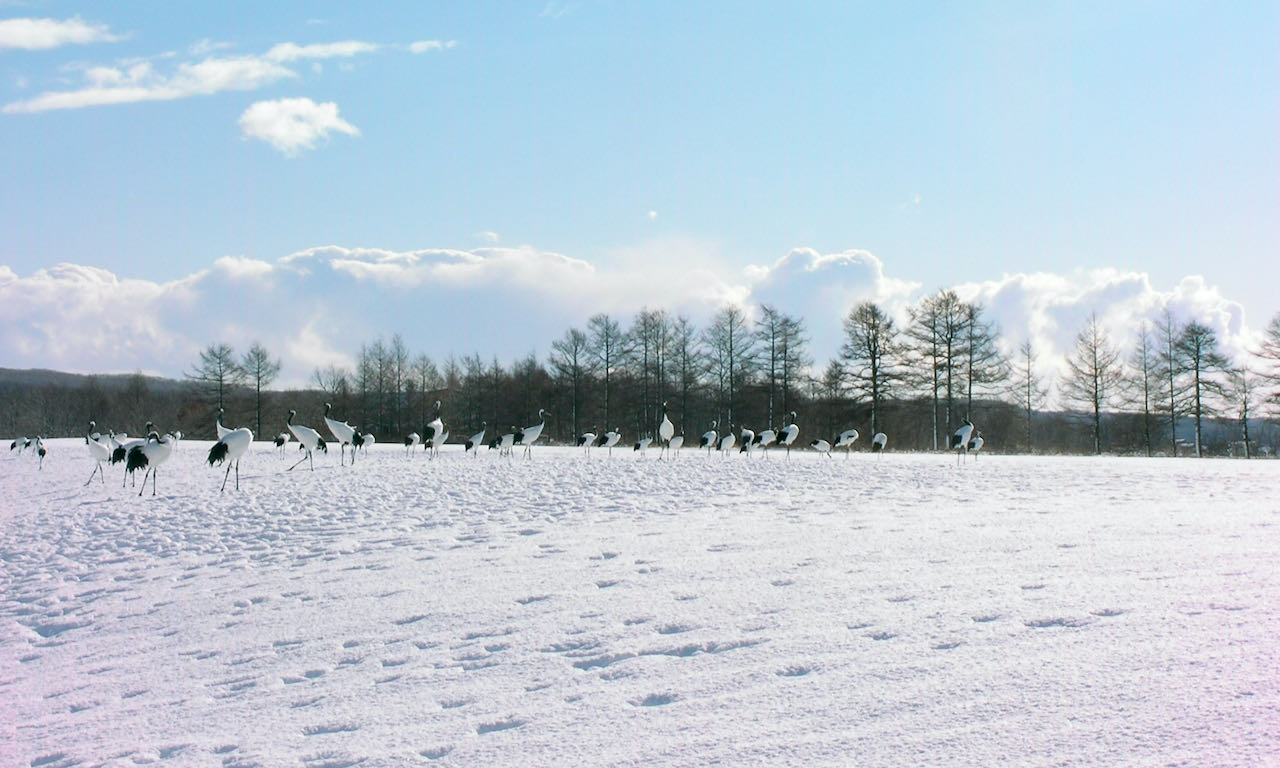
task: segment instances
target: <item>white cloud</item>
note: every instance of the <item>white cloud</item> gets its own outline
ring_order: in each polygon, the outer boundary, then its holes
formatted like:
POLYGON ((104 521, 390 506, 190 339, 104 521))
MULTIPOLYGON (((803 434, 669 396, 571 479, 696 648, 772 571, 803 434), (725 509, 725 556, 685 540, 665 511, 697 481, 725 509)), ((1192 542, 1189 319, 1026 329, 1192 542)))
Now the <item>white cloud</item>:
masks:
MULTIPOLYGON (((664 308, 702 325, 718 307, 731 302, 750 307, 766 302, 805 320, 819 367, 838 351, 843 316, 859 301, 874 300, 899 319, 923 293, 920 284, 894 277, 883 260, 863 250, 828 254, 797 248, 774 263, 740 270, 726 263, 713 242, 666 238, 612 251, 599 264, 528 246, 402 251, 324 245, 271 261, 238 256, 222 258, 183 279, 165 283, 121 277, 95 267, 64 264, 23 277, 0 264, 0 359, 14 367, 45 367, 84 372, 128 372, 139 368, 177 377, 211 341, 226 341, 242 351, 258 339, 285 361, 282 385, 304 384, 315 366, 348 365, 362 343, 400 331, 409 347, 435 357, 476 352, 508 361, 532 352, 545 354, 551 342, 599 311, 610 313, 626 324, 641 307, 664 308)), ((1226 352, 1240 354, 1252 338, 1240 306, 1195 275, 1164 291, 1152 286, 1146 275, 1112 269, 1061 274, 1029 273, 954 287, 963 299, 981 301, 1000 328, 1009 352, 1031 337, 1040 355, 1043 374, 1054 378, 1086 317, 1096 311, 1115 342, 1128 348, 1141 318, 1155 319, 1168 306, 1179 322, 1195 319, 1215 329, 1226 352)))
POLYGON ((655 210, 649 210, 646 215, 646 218, 650 221, 655 221, 658 217, 658 212, 655 210))
POLYGON ((316 44, 301 46, 290 42, 276 45, 265 54, 264 58, 278 62, 290 62, 303 59, 349 58, 360 54, 373 53, 379 49, 378 45, 360 41, 343 41, 334 43, 316 44))
POLYGON ((114 104, 172 100, 233 90, 253 90, 285 79, 297 77, 296 73, 275 63, 256 57, 233 57, 229 58, 209 58, 193 63, 181 63, 171 75, 160 75, 149 62, 137 63, 126 69, 114 67, 89 67, 84 74, 89 86, 77 90, 47 92, 29 100, 13 102, 4 106, 4 113, 29 113, 114 104))
POLYGON ((476 237, 484 242, 497 244, 501 239, 499 233, 492 231, 483 231, 476 233, 476 237))
POLYGON ((330 102, 317 104, 307 97, 256 102, 246 109, 239 119, 239 124, 245 136, 264 140, 288 156, 294 156, 301 150, 314 148, 318 141, 327 138, 331 132, 338 132, 353 136, 360 136, 359 129, 339 117, 337 104, 330 102))
POLYGON ((426 40, 422 41, 417 41, 409 45, 409 49, 411 53, 418 54, 429 52, 446 50, 451 49, 457 46, 457 41, 453 40, 446 41, 436 40, 426 40))
POLYGON ((96 42, 113 42, 120 38, 111 33, 106 25, 88 23, 77 17, 61 20, 42 18, 17 18, 0 20, 0 50, 8 48, 28 50, 44 50, 71 44, 84 44, 96 42))
MULTIPOLYGON (((301 46, 290 42, 276 45, 265 54, 228 57, 209 56, 197 61, 180 62, 170 73, 161 73, 149 62, 132 62, 115 66, 92 66, 84 69, 85 86, 77 89, 45 92, 31 99, 9 103, 2 108, 5 113, 30 113, 116 104, 172 100, 236 90, 247 91, 298 77, 298 73, 284 65, 295 61, 346 58, 377 51, 379 46, 359 40, 301 46)), ((195 49, 210 50, 222 45, 201 41, 195 49)), ((167 54, 157 59, 171 58, 167 54)))

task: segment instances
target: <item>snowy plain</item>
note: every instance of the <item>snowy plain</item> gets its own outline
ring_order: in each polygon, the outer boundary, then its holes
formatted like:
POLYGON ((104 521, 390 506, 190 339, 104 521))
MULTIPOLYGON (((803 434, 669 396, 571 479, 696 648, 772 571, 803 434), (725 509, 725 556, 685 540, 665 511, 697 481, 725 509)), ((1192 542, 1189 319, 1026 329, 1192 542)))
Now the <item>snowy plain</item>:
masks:
POLYGON ((585 766, 802 765, 1250 766, 1280 764, 1280 461, 984 456, 959 467, 952 455, 928 454, 711 456, 688 447, 675 459, 537 445, 530 460, 468 455, 450 444, 436 460, 385 443, 343 468, 336 451, 287 473, 297 454, 256 443, 242 461, 239 491, 218 492, 224 471, 205 466, 209 442, 183 441, 159 472, 158 496, 123 487, 119 466, 85 487, 92 465, 82 439, 50 440, 43 471, 31 455, 0 457, 0 766, 585 766))

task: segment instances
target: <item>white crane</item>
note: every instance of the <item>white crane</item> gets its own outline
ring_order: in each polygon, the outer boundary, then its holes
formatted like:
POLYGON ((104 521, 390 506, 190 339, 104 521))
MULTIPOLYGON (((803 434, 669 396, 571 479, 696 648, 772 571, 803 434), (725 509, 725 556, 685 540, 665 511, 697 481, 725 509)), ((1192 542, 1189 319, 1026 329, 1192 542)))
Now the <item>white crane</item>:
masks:
POLYGON ((218 440, 211 448, 208 454, 207 461, 211 467, 218 463, 225 463, 227 468, 220 492, 225 492, 225 486, 234 464, 236 478, 235 489, 239 491, 238 482, 238 467, 240 458, 250 446, 253 440, 253 434, 246 426, 229 431, 218 440))
POLYGON ((376 442, 376 437, 373 432, 363 433, 359 433, 359 428, 355 428, 356 435, 353 438, 353 454, 356 448, 358 448, 366 453, 376 442))
POLYGON ((961 463, 968 450, 969 442, 974 432, 974 426, 968 418, 964 418, 962 426, 953 433, 950 445, 951 449, 956 451, 958 464, 961 463))
POLYGON ((500 457, 504 455, 510 457, 513 453, 513 446, 515 443, 518 432, 514 426, 511 427, 512 432, 503 434, 497 437, 490 444, 490 449, 498 448, 500 457))
POLYGON ((736 438, 734 434, 735 425, 731 423, 728 428, 725 434, 719 438, 716 448, 727 456, 734 446, 736 438))
POLYGON ((830 453, 832 449, 832 444, 824 439, 816 439, 810 443, 810 447, 816 451, 830 458, 830 453))
POLYGON ((301 448, 305 451, 305 456, 285 471, 290 471, 301 463, 304 459, 310 461, 310 469, 314 472, 314 465, 312 455, 314 450, 323 450, 327 453, 327 447, 317 431, 309 427, 292 423, 297 411, 290 410, 286 424, 288 429, 299 443, 301 448))
POLYGON ((768 447, 776 443, 778 436, 778 430, 771 428, 766 428, 757 434, 754 441, 756 447, 760 448, 764 456, 767 458, 767 451, 768 447))
POLYGON ((420 444, 421 440, 420 435, 416 432, 412 432, 404 438, 404 444, 406 448, 406 456, 410 456, 413 450, 420 444))
MULTIPOLYGON (((111 437, 112 451, 111 464, 126 462, 128 450, 135 446, 143 443, 146 439, 129 441, 127 433, 122 433, 118 435, 112 432, 111 437)), ((144 430, 144 434, 149 435, 152 431, 154 424, 148 420, 144 430)), ((129 474, 126 470, 126 475, 129 474)))
POLYGON ((658 437, 662 444, 662 450, 659 456, 659 460, 669 451, 671 442, 673 440, 675 431, 674 426, 668 416, 668 404, 664 401, 662 405, 662 417, 658 429, 658 437))
POLYGON ((576 441, 577 446, 583 448, 584 454, 589 456, 590 449, 594 446, 599 436, 596 434, 596 428, 593 427, 592 429, 579 435, 576 441))
POLYGON ((39 459, 39 465, 38 469, 42 470, 43 461, 47 453, 41 436, 37 436, 34 440, 34 449, 39 459))
POLYGON ((597 443, 597 447, 603 447, 608 449, 608 455, 611 456, 611 449, 619 443, 622 435, 619 429, 615 427, 599 437, 597 443))
POLYGON ((10 449, 11 452, 17 449, 19 455, 31 444, 32 440, 26 437, 20 437, 11 442, 10 449))
POLYGON ((284 456, 284 451, 285 447, 292 437, 287 431, 279 434, 274 438, 274 444, 279 450, 282 457, 284 456))
POLYGON ((215 425, 216 428, 217 438, 220 439, 233 430, 224 426, 222 423, 222 417, 224 414, 224 409, 220 407, 218 410, 218 414, 215 425))
POLYGON ((749 428, 743 427, 740 432, 739 438, 741 443, 739 452, 750 454, 754 446, 755 436, 755 432, 749 428))
POLYGON ((139 469, 145 468, 143 483, 138 495, 142 495, 145 490, 148 475, 151 479, 154 497, 156 493, 156 478, 158 467, 170 458, 175 437, 171 434, 167 434, 162 437, 153 431, 148 436, 146 441, 139 445, 135 445, 129 449, 126 461, 126 471, 131 473, 139 469))
POLYGON ((487 422, 482 421, 481 430, 464 443, 464 453, 473 451, 473 455, 478 455, 477 448, 484 443, 484 439, 486 431, 487 422))
POLYGON ((345 467, 345 448, 349 445, 353 445, 353 466, 355 458, 354 441, 356 434, 356 429, 346 422, 330 419, 331 403, 325 403, 324 420, 329 430, 334 437, 336 441, 340 443, 340 465, 345 467))
POLYGON ((779 434, 779 438, 778 442, 786 448, 788 459, 791 445, 794 443, 798 436, 799 428, 795 421, 797 412, 793 411, 789 413, 790 421, 787 426, 783 427, 779 434))
POLYGON ((520 445, 524 446, 524 456, 531 459, 531 447, 538 440, 544 429, 547 412, 543 409, 539 409, 538 415, 541 420, 538 424, 527 427, 516 433, 514 443, 520 445))
POLYGON ((844 448, 846 451, 846 459, 851 452, 853 445, 858 439, 860 435, 859 430, 851 428, 840 433, 832 447, 835 448, 844 448))
POLYGON ((678 455, 683 446, 685 439, 683 433, 672 437, 668 445, 668 450, 673 457, 678 455))
POLYGON ((984 445, 985 441, 980 432, 975 431, 972 438, 968 441, 967 452, 974 454, 975 460, 976 462, 978 453, 984 445))
POLYGON ((872 453, 883 453, 887 444, 887 435, 883 432, 878 432, 872 437, 871 447, 872 453))
POLYGON ((102 468, 103 461, 109 462, 111 451, 109 446, 101 440, 101 435, 94 431, 97 424, 93 421, 89 421, 89 432, 86 437, 86 443, 91 457, 95 462, 94 470, 85 485, 89 484, 95 474, 99 476, 101 482, 105 483, 105 474, 102 468))
POLYGON ((441 401, 437 400, 434 404, 434 419, 424 426, 423 434, 424 448, 434 458, 439 453, 439 447, 443 442, 443 437, 447 436, 446 428, 441 418, 441 401))
POLYGON ((633 447, 633 451, 641 453, 643 456, 647 451, 647 449, 654 439, 651 437, 644 437, 636 442, 633 447))
POLYGON ((716 428, 718 425, 718 420, 713 420, 710 429, 701 436, 699 445, 699 449, 707 448, 709 456, 712 449, 716 447, 718 435, 716 428))

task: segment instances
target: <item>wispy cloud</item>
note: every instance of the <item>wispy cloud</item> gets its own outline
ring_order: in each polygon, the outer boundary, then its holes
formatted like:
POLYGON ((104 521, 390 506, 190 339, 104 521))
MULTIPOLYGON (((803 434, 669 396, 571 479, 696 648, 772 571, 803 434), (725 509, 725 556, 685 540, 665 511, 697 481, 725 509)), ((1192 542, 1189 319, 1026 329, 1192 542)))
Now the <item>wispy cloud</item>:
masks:
POLYGON ((441 51, 451 49, 457 46, 457 41, 453 40, 446 41, 436 40, 425 40, 412 43, 408 46, 410 53, 419 54, 435 51, 441 51))
MULTIPOLYGON (((151 62, 89 67, 84 70, 85 85, 79 89, 46 92, 27 100, 5 104, 4 113, 30 113, 104 105, 173 100, 222 92, 255 90, 274 83, 299 77, 298 73, 284 65, 297 61, 352 57, 377 51, 379 46, 361 41, 342 41, 333 43, 306 45, 283 43, 275 46, 264 54, 227 57, 209 56, 197 61, 181 62, 169 72, 160 72, 151 62)), ((197 48, 212 46, 212 42, 197 43, 197 48)))
POLYGON ((78 17, 62 20, 43 18, 17 18, 0 20, 0 49, 46 50, 66 45, 118 41, 119 37, 111 33, 108 26, 86 22, 78 17))
POLYGON ((359 137, 360 130, 340 117, 338 107, 334 102, 317 103, 306 97, 256 102, 240 116, 239 124, 246 137, 261 139, 288 156, 293 156, 302 150, 314 148, 319 141, 328 137, 332 131, 359 137))
POLYGON ((343 41, 331 43, 302 45, 291 43, 282 43, 271 48, 263 57, 275 62, 290 62, 302 59, 350 58, 357 55, 374 53, 380 48, 377 44, 359 41, 343 41))

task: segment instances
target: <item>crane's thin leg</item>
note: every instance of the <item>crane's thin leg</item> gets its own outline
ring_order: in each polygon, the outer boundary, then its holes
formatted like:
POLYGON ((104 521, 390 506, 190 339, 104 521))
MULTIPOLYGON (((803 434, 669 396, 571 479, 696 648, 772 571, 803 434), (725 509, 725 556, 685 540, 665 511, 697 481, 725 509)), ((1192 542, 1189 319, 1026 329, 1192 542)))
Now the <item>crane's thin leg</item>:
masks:
POLYGON ((306 451, 304 457, 290 467, 285 471, 290 471, 307 459, 310 458, 311 454, 310 451, 306 451))
POLYGON ((220 492, 224 492, 226 483, 231 470, 231 466, 232 465, 228 464, 226 473, 224 473, 224 482, 221 487, 220 492))

